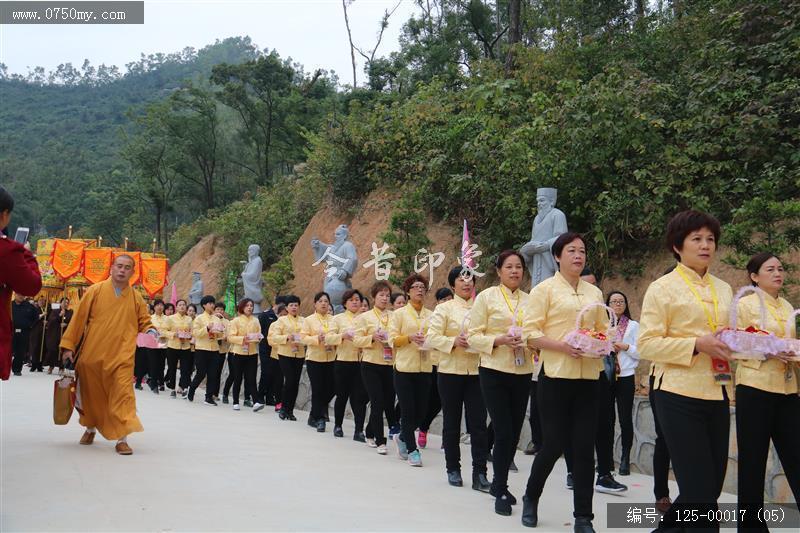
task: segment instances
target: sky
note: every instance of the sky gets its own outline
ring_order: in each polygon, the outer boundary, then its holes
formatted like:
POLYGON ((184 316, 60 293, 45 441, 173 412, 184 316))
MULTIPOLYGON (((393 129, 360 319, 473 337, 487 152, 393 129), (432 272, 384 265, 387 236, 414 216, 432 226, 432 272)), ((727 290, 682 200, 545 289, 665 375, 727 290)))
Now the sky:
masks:
MULTIPOLYGON (((117 65, 123 72, 125 64, 139 59, 141 54, 177 52, 186 47, 200 48, 228 37, 249 35, 253 43, 261 49, 276 49, 283 58, 289 57, 303 65, 306 72, 321 68, 337 71, 340 83, 352 83, 352 68, 341 0, 145 0, 145 24, 138 25, 0 25, 0 62, 5 63, 11 73, 25 74, 36 66, 44 66, 46 71, 54 70, 59 64, 70 62, 78 69, 86 58, 94 65, 117 65)), ((380 21, 385 10, 392 10, 400 0, 356 0, 347 8, 355 45, 371 51, 377 41, 380 21)), ((403 24, 415 10, 414 0, 403 0, 390 19, 376 57, 384 56, 399 49, 398 39, 403 24)), ((359 84, 364 83, 363 59, 357 55, 359 84)))

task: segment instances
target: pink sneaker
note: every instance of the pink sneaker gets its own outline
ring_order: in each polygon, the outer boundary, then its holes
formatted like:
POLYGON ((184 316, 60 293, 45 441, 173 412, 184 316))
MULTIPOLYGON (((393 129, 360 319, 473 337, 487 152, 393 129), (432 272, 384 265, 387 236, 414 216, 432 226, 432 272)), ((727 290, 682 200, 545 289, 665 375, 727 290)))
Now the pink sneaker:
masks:
POLYGON ((277 403, 275 406, 275 412, 279 412, 280 411, 282 407, 282 403, 277 403))
POLYGON ((418 436, 418 446, 421 448, 426 448, 427 442, 427 433, 422 431, 419 431, 418 436))

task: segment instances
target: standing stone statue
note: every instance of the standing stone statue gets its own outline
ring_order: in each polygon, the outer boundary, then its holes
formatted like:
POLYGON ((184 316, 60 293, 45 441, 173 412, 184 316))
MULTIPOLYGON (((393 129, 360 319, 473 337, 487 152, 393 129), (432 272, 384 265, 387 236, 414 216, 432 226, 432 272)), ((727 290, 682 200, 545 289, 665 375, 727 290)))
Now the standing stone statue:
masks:
POLYGON ((191 288, 189 292, 189 301, 197 307, 197 311, 198 315, 203 312, 201 307, 200 309, 200 303, 203 296, 203 282, 201 279, 201 274, 198 272, 193 272, 193 277, 192 284, 191 288))
POLYGON ((551 248, 557 237, 568 231, 566 217, 564 213, 555 207, 558 191, 554 188, 538 188, 537 193, 537 206, 538 210, 533 222, 531 240, 520 249, 521 253, 526 259, 532 281, 532 287, 555 274, 557 267, 555 260, 551 252, 551 248))
POLYGON ((348 239, 349 231, 346 225, 341 225, 334 231, 335 241, 332 245, 324 243, 315 238, 311 242, 315 257, 314 266, 324 261, 326 265, 323 288, 331 297, 334 314, 344 311, 342 297, 344 292, 352 287, 350 280, 358 264, 358 259, 355 247, 348 239))
POLYGON ((248 248, 248 260, 241 275, 244 291, 244 296, 254 301, 254 307, 253 314, 261 313, 261 304, 263 300, 262 288, 263 282, 261 277, 263 264, 260 255, 260 246, 256 244, 251 244, 248 248))

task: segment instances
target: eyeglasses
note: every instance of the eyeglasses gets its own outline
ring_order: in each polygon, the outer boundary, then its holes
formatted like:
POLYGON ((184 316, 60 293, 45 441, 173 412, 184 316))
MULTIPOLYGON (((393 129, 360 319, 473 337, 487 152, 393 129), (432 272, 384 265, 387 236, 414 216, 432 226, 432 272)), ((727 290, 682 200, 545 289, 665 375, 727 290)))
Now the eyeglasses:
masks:
POLYGON ((421 283, 414 283, 410 288, 410 289, 414 289, 425 290, 427 289, 426 285, 425 285, 421 283))
POLYGON ((611 305, 624 305, 626 301, 622 300, 610 300, 609 303, 611 305))

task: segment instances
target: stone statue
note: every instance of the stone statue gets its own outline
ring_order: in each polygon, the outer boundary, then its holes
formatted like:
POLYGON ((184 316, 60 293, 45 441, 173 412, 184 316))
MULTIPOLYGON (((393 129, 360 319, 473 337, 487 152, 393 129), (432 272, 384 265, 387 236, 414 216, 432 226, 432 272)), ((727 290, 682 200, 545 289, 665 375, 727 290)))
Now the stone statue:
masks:
POLYGON ((350 280, 358 264, 358 259, 355 247, 348 239, 349 231, 346 225, 339 225, 335 231, 335 241, 332 245, 324 243, 315 238, 311 242, 316 261, 314 267, 322 261, 326 262, 325 277, 323 288, 331 297, 334 314, 344 311, 342 300, 343 293, 352 287, 350 280))
POLYGON ((260 255, 260 246, 256 244, 251 244, 248 248, 248 260, 241 275, 244 292, 244 296, 254 301, 254 307, 253 314, 261 313, 261 304, 263 300, 262 288, 263 282, 261 277, 263 264, 260 255))
POLYGON ((553 276, 557 269, 556 263, 551 251, 552 245, 559 236, 568 231, 566 217, 564 213, 555 207, 557 196, 557 190, 553 188, 538 188, 537 193, 537 206, 538 210, 533 223, 531 240, 520 249, 521 253, 526 259, 532 281, 532 288, 544 280, 553 276))
POLYGON ((198 316, 203 310, 199 307, 202 297, 204 296, 203 289, 203 283, 201 279, 201 274, 198 272, 193 272, 193 277, 192 284, 191 288, 189 292, 189 299, 190 303, 196 305, 198 316))

